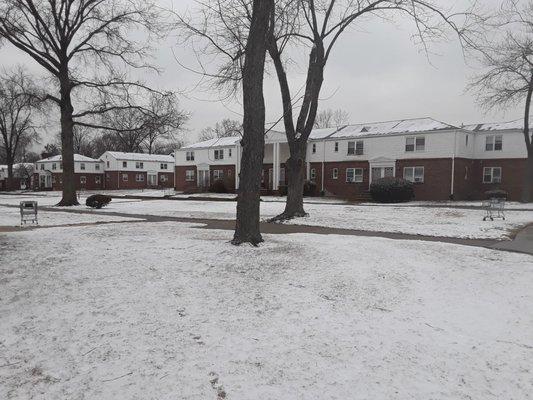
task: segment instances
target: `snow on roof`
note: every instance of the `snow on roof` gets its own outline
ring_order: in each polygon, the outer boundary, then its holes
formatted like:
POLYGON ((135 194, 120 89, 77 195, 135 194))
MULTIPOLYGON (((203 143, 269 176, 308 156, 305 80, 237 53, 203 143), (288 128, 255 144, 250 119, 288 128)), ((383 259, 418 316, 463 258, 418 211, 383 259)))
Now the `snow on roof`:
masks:
POLYGON ((511 130, 523 130, 523 121, 519 119, 514 121, 507 122, 491 123, 487 123, 464 125, 464 129, 476 132, 492 131, 511 130))
POLYGON ((233 136, 231 137, 215 138, 200 142, 185 146, 180 149, 197 149, 215 147, 223 147, 234 146, 241 140, 240 136, 233 136))
POLYGON ((175 161, 173 156, 169 155, 159 154, 133 153, 111 151, 105 152, 110 155, 114 158, 118 160, 141 161, 167 162, 173 163, 175 161))
POLYGON ((414 119, 408 119, 382 122, 358 124, 352 125, 348 125, 329 136, 331 138, 339 138, 363 136, 376 135, 381 135, 411 133, 458 129, 457 127, 429 118, 418 118, 414 119))
MULTIPOLYGON (((74 154, 74 161, 77 162, 100 162, 100 160, 98 160, 78 154, 74 154)), ((59 162, 63 159, 61 155, 57 155, 55 156, 54 156, 37 161, 38 162, 59 162)))
POLYGON ((318 140, 326 138, 338 131, 338 130, 343 128, 343 125, 342 127, 313 129, 309 137, 310 140, 318 140))

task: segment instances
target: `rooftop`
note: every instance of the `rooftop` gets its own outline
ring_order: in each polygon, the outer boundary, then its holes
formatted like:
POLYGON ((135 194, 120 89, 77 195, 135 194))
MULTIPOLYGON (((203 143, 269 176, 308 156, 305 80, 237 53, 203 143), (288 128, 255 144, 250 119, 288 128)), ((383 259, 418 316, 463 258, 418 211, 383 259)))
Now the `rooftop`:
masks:
POLYGON ((170 155, 158 154, 134 153, 119 152, 113 151, 109 151, 103 154, 109 154, 114 158, 118 160, 139 161, 144 161, 165 162, 174 163, 174 157, 170 155))
POLYGON ((522 119, 506 122, 487 123, 464 125, 463 129, 469 130, 475 132, 498 131, 505 130, 522 130, 524 125, 522 119))
MULTIPOLYGON (((74 161, 77 162, 99 162, 100 160, 95 159, 78 154, 74 154, 74 161)), ((58 155, 43 159, 42 159, 36 162, 58 162, 62 161, 62 157, 61 155, 58 155)))

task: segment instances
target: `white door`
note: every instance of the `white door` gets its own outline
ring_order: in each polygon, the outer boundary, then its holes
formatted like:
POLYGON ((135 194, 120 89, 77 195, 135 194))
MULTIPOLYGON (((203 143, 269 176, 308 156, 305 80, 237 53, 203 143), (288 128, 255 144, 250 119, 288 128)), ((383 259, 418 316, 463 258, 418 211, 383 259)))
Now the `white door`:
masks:
POLYGON ((209 170, 199 170, 198 173, 198 187, 202 189, 207 189, 209 186, 210 177, 209 170))
POLYGON ((387 177, 394 177, 395 175, 395 170, 394 166, 389 166, 385 167, 372 167, 371 170, 371 176, 370 183, 374 182, 382 178, 387 177))
POLYGON ((149 186, 157 186, 157 175, 155 174, 149 174, 148 177, 148 182, 149 186))

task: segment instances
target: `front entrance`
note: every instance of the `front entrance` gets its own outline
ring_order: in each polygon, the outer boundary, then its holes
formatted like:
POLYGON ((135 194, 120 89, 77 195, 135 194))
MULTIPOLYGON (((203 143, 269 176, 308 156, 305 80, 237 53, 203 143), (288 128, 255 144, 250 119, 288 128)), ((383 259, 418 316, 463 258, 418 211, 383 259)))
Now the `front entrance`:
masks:
POLYGON ((373 182, 386 177, 395 177, 395 160, 390 159, 383 157, 379 157, 369 161, 370 170, 370 174, 369 185, 373 182))
POLYGON ((209 188, 210 180, 210 171, 208 170, 198 170, 198 187, 202 190, 206 190, 209 188))
POLYGON ((372 167, 372 172, 371 170, 372 178, 371 176, 372 181, 375 181, 385 177, 393 177, 394 175, 394 167, 372 167))
POLYGON ((148 185, 151 187, 156 187, 157 185, 157 174, 150 174, 149 172, 148 177, 148 185))

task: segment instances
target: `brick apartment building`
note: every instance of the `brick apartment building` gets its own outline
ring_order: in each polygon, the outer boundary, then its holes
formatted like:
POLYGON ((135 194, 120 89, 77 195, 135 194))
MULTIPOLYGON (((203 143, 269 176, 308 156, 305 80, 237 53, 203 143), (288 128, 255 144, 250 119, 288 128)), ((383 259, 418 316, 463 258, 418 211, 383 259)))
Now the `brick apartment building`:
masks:
MULTIPOLYGON (((74 158, 74 166, 76 190, 98 190, 104 188, 104 165, 101 161, 81 155, 75 153, 74 158)), ((37 161, 35 165, 32 182, 32 188, 40 190, 62 190, 62 155, 57 155, 52 157, 47 158, 37 161)))
POLYGON ((107 151, 100 158, 105 170, 105 189, 117 190, 124 189, 167 188, 174 188, 174 157, 170 155, 164 155, 107 151))
POLYGON ((8 181, 8 165, 0 165, 0 191, 25 189, 29 189, 31 186, 31 181, 33 173, 34 165, 30 163, 18 163, 13 165, 13 178, 10 185, 8 181))
MULTIPOLYGON (((480 199, 487 190, 502 189, 507 191, 510 200, 518 200, 525 170, 526 150, 520 121, 502 123, 480 124, 458 127, 428 118, 419 118, 375 123, 348 125, 337 128, 317 129, 312 132, 307 149, 307 178, 317 183, 318 188, 327 194, 347 198, 355 198, 367 193, 372 182, 387 176, 400 176, 414 183, 415 195, 417 200, 480 199)), ((202 190, 217 178, 224 178, 232 188, 237 188, 240 165, 241 150, 238 136, 211 140, 184 147, 176 151, 175 190, 202 190)), ((266 134, 262 184, 264 189, 277 191, 280 185, 286 185, 285 162, 290 155, 284 133, 271 131, 266 134)))

